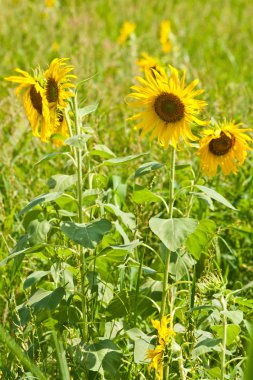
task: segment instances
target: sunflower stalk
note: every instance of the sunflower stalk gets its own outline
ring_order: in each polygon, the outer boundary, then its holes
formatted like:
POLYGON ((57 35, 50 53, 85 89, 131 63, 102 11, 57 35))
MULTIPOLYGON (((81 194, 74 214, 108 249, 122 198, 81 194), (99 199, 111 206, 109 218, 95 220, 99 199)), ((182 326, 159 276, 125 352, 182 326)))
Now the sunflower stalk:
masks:
MULTIPOLYGON (((88 338, 87 323, 87 305, 86 300, 85 277, 86 267, 85 256, 85 252, 83 247, 79 246, 80 269, 81 275, 81 282, 82 304, 83 326, 82 325, 83 338, 85 342, 88 338)), ((82 149, 74 147, 74 154, 77 159, 77 179, 76 186, 77 190, 78 212, 78 221, 81 225, 83 222, 83 215, 82 192, 83 183, 82 170, 82 149)), ((74 98, 74 122, 75 132, 78 136, 81 132, 81 122, 79 117, 78 108, 77 93, 74 98)))
MULTIPOLYGON (((170 145, 170 168, 169 191, 169 198, 168 202, 169 210, 169 218, 170 220, 173 216, 174 190, 175 171, 175 167, 176 151, 174 147, 170 145)), ((166 256, 164 269, 163 286, 162 297, 162 301, 160 313, 160 321, 165 315, 166 307, 168 296, 169 286, 168 282, 169 278, 170 253, 169 249, 166 252, 166 256)), ((164 378, 167 379, 169 374, 169 367, 167 363, 164 368, 164 378)), ((172 309, 172 302, 170 305, 170 314, 172 315, 173 310, 172 309)))
POLYGON ((227 336, 227 318, 226 314, 227 310, 227 303, 224 297, 222 295, 221 299, 221 303, 223 308, 223 319, 222 317, 223 323, 223 337, 222 341, 221 358, 221 380, 224 380, 226 377, 226 354, 227 336))

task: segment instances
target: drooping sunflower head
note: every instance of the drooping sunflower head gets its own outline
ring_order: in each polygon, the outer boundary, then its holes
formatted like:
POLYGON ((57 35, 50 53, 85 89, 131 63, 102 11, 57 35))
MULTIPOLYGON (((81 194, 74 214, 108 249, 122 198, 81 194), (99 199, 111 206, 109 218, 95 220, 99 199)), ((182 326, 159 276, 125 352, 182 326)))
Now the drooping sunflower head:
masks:
POLYGON ((135 100, 127 103, 133 107, 141 107, 143 110, 129 119, 140 121, 134 128, 142 131, 141 135, 143 136, 152 131, 150 139, 153 140, 156 136, 162 146, 166 149, 170 143, 176 148, 181 136, 187 144, 189 140, 198 140, 191 131, 190 124, 194 123, 198 125, 207 125, 207 123, 202 121, 196 117, 207 103, 203 100, 195 99, 196 96, 202 94, 203 90, 192 90, 198 85, 198 80, 195 80, 185 87, 185 70, 180 80, 178 71, 174 67, 170 66, 170 77, 163 75, 152 69, 144 71, 146 78, 137 77, 138 84, 132 87, 133 92, 127 96, 135 100))
POLYGON ((155 70, 162 75, 166 76, 165 71, 165 70, 156 58, 153 57, 148 55, 147 53, 143 52, 140 59, 136 61, 136 63, 140 68, 141 70, 145 72, 147 70, 155 70))
POLYGON ((210 177, 214 176, 219 165, 224 175, 232 173, 236 174, 237 170, 237 165, 242 165, 247 155, 247 152, 250 148, 248 144, 252 140, 245 132, 251 131, 251 129, 240 129, 241 123, 236 123, 233 121, 229 122, 225 121, 216 125, 216 128, 203 131, 203 137, 200 141, 200 148, 198 153, 200 157, 200 164, 203 172, 210 177))
POLYGON ((43 86, 41 77, 38 69, 33 76, 26 72, 17 68, 16 71, 21 75, 7 77, 6 80, 14 82, 19 84, 16 90, 16 94, 19 95, 22 90, 26 90, 23 94, 23 102, 26 114, 29 121, 31 125, 34 136, 40 137, 42 141, 47 141, 51 133, 50 119, 48 103, 46 97, 46 92, 43 86))
POLYGON ((121 45, 125 43, 134 32, 136 28, 136 27, 135 23, 127 21, 125 21, 122 26, 120 32, 120 34, 118 38, 118 43, 121 45))
POLYGON ((76 76, 69 74, 73 69, 73 67, 66 64, 66 58, 55 58, 51 63, 49 67, 44 74, 46 81, 45 87, 46 91, 46 97, 49 104, 50 108, 65 107, 67 106, 67 100, 74 95, 70 89, 76 86, 70 81, 76 76))

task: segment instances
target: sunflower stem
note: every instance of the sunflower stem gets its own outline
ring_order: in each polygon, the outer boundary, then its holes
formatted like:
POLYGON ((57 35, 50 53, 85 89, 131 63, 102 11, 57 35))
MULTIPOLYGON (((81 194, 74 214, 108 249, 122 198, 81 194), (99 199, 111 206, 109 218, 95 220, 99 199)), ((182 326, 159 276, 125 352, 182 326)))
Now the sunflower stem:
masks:
MULTIPOLYGON (((173 216, 174 191, 175 169, 175 165, 176 151, 174 147, 170 145, 170 167, 169 190, 169 194, 168 209, 169 218, 170 220, 173 216)), ((165 315, 168 296, 169 284, 168 286, 169 274, 170 256, 171 252, 168 250, 166 250, 166 255, 164 268, 163 285, 162 296, 162 300, 160 314, 160 320, 162 320, 162 317, 165 315)), ((164 379, 168 379, 169 373, 169 368, 168 363, 164 367, 164 379)), ((170 310, 170 314, 172 314, 172 304, 171 302, 170 310)))
POLYGON ((223 339, 222 343, 221 360, 221 380, 225 380, 224 379, 226 375, 226 354, 227 336, 227 318, 226 314, 227 310, 227 303, 224 297, 222 295, 221 302, 221 303, 223 307, 223 339))
POLYGON ((137 278, 135 294, 135 298, 134 315, 134 327, 136 326, 137 316, 138 297, 139 293, 140 283, 142 269, 143 263, 144 254, 142 249, 140 256, 139 265, 139 266, 137 278))
MULTIPOLYGON (((79 246, 80 269, 81 279, 82 306, 82 312, 83 318, 82 329, 84 342, 88 339, 87 322, 87 306, 86 301, 85 278, 86 267, 85 256, 85 252, 83 247, 79 246)), ((80 224, 83 223, 83 216, 82 193, 83 180, 82 173, 82 149, 74 147, 74 152, 77 159, 77 180, 76 185, 77 191, 78 213, 78 221, 80 224)), ((74 102, 74 116, 75 132, 78 136, 81 132, 81 124, 78 113, 78 108, 77 95, 75 95, 74 102)))

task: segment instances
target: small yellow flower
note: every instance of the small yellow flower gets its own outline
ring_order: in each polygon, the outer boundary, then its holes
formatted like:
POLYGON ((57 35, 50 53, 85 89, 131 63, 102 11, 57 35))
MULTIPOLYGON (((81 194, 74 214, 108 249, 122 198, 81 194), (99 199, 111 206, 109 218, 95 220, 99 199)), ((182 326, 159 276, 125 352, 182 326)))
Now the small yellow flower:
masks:
POLYGON ((121 28, 119 37, 118 38, 118 43, 121 45, 125 43, 129 38, 131 34, 133 34, 136 28, 136 27, 135 23, 127 21, 125 22, 124 22, 121 28))
POLYGON ((60 47, 58 42, 56 41, 54 41, 51 47, 52 51, 57 52, 58 52, 60 47))
POLYGON ((54 7, 55 3, 55 0, 45 0, 45 5, 47 8, 51 8, 54 7))
POLYGON ((153 69, 145 71, 146 80, 141 77, 135 78, 141 83, 131 87, 135 91, 127 96, 137 100, 127 103, 133 107, 140 107, 144 109, 129 119, 136 120, 140 119, 135 129, 142 130, 141 137, 152 131, 150 138, 152 140, 157 136, 159 143, 165 148, 167 148, 170 143, 176 148, 181 136, 187 144, 189 140, 198 140, 191 132, 190 124, 194 123, 198 125, 206 125, 207 123, 200 120, 195 116, 199 114, 202 109, 207 103, 201 100, 195 99, 196 96, 202 94, 203 90, 193 90, 199 82, 195 80, 185 87, 185 70, 180 80, 179 73, 174 67, 170 66, 171 73, 169 79, 167 75, 162 75, 153 69))
POLYGON ((246 141, 252 141, 252 139, 244 133, 252 130, 250 129, 241 129, 240 127, 242 123, 235 124, 235 121, 228 122, 224 121, 223 123, 217 124, 216 128, 203 131, 204 136, 200 142, 200 148, 198 153, 200 157, 200 164, 203 171, 206 175, 211 177, 215 175, 219 165, 224 175, 227 175, 232 172, 232 173, 236 174, 237 170, 237 162, 239 166, 243 164, 247 155, 247 150, 251 150, 246 141))
POLYGON ((137 59, 136 63, 140 68, 142 71, 151 70, 151 69, 155 70, 162 75, 166 76, 165 71, 166 70, 162 67, 157 59, 148 55, 148 54, 144 52, 140 55, 142 56, 138 61, 137 59))
POLYGON ((170 40, 171 26, 170 21, 168 20, 163 20, 160 25, 160 44, 161 42, 163 52, 167 53, 171 51, 172 49, 172 45, 170 40))
POLYGON ((151 361, 148 367, 148 371, 150 372, 152 368, 155 370, 156 380, 163 380, 163 369, 165 353, 168 345, 171 340, 175 335, 175 333, 172 328, 167 326, 172 322, 169 316, 163 316, 161 320, 162 321, 154 320, 151 321, 153 326, 158 332, 158 341, 159 343, 154 350, 148 350, 147 357, 151 359, 151 361))

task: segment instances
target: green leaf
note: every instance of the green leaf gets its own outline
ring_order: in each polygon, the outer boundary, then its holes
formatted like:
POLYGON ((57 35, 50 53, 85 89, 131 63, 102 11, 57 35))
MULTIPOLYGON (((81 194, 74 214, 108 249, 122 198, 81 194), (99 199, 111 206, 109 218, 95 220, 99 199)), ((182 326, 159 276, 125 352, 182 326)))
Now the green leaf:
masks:
POLYGON ((97 109, 99 102, 92 104, 78 109, 78 115, 81 119, 82 118, 89 114, 94 112, 97 109))
POLYGON ((219 351, 220 349, 220 347, 219 346, 222 340, 223 339, 204 338, 198 342, 192 352, 193 357, 195 358, 208 352, 215 351, 219 351))
POLYGON ((17 308, 20 312, 21 310, 22 309, 27 308, 27 304, 29 306, 28 311, 30 307, 31 308, 36 312, 43 309, 44 310, 54 310, 61 301, 65 294, 65 290, 63 287, 59 287, 53 291, 47 291, 44 289, 40 289, 29 298, 28 301, 23 304, 18 306, 17 308))
MULTIPOLYGON (((228 324, 227 327, 227 346, 228 346, 234 343, 241 330, 239 326, 234 324, 228 324)), ((223 325, 214 325, 216 326, 211 326, 212 330, 215 331, 218 337, 218 338, 222 339, 223 337, 223 325)))
POLYGON ((137 178, 141 176, 145 175, 153 171, 155 171, 159 169, 165 165, 158 162, 148 162, 143 164, 136 170, 135 175, 134 177, 137 178))
POLYGON ((118 157, 107 160, 103 162, 103 165, 110 166, 114 166, 123 164, 134 160, 141 157, 149 153, 143 153, 141 154, 131 155, 124 157, 118 157))
POLYGON ((131 213, 128 213, 124 212, 118 207, 112 204, 104 204, 105 209, 110 212, 114 214, 120 218, 125 225, 129 228, 133 230, 136 226, 135 220, 135 216, 131 213))
POLYGON ((41 243, 46 242, 48 232, 50 231, 51 225, 48 221, 44 220, 40 221, 36 219, 31 222, 30 223, 28 227, 28 238, 31 244, 33 244, 33 245, 41 243))
POLYGON ((232 324, 239 325, 243 320, 243 312, 240 310, 232 311, 228 311, 229 310, 225 311, 224 313, 224 311, 220 313, 226 315, 228 319, 229 319, 234 323, 232 324))
POLYGON ((39 245, 32 247, 26 248, 16 252, 14 252, 9 255, 0 262, 0 267, 4 266, 7 262, 16 257, 23 254, 39 252, 43 250, 45 247, 45 245, 43 244, 39 244, 39 245))
POLYGON ((56 156, 63 155, 68 155, 68 153, 66 152, 56 152, 48 154, 43 157, 36 163, 35 163, 34 167, 45 161, 52 159, 50 158, 55 158, 56 156))
POLYGON ((108 339, 100 339, 98 342, 85 346, 85 351, 84 360, 86 368, 91 371, 99 372, 103 377, 105 371, 115 378, 117 374, 120 364, 122 355, 120 351, 116 345, 112 341, 108 339))
POLYGON ((186 246, 190 253, 198 260, 202 252, 205 251, 211 238, 214 234, 216 229, 216 225, 215 222, 209 219, 204 220, 206 219, 200 221, 195 231, 190 235, 188 237, 186 241, 186 246))
POLYGON ((54 189, 57 192, 63 192, 74 184, 76 183, 76 175, 69 175, 57 174, 50 177, 50 179, 48 181, 48 186, 50 189, 54 189))
POLYGON ((150 341, 150 337, 149 336, 149 340, 139 339, 134 342, 134 361, 137 365, 138 364, 145 362, 147 358, 147 355, 148 349, 151 349, 150 341))
POLYGON ((29 210, 40 204, 50 202, 59 198, 63 195, 63 192, 50 192, 52 193, 43 194, 35 198, 27 205, 20 211, 20 215, 24 214, 25 213, 29 210))
POLYGON ((177 254, 176 252, 172 252, 171 256, 170 267, 170 273, 174 275, 176 280, 177 281, 182 279, 183 277, 188 275, 189 271, 190 268, 195 264, 195 260, 189 254, 185 253, 181 255, 182 254, 177 254))
POLYGON ((80 224, 72 222, 62 222, 60 226, 63 233, 70 239, 86 248, 93 249, 102 241, 104 235, 111 230, 112 226, 108 220, 102 219, 98 220, 85 224, 86 223, 80 224))
POLYGON ((44 277, 50 273, 50 271, 36 271, 29 275, 24 282, 23 288, 26 289, 31 286, 38 282, 40 279, 44 277))
POLYGON ((158 236, 165 246, 171 251, 175 251, 181 247, 183 243, 190 234, 194 232, 198 224, 197 220, 190 218, 183 218, 163 219, 154 217, 149 220, 149 225, 153 233, 158 236))
POLYGON ((93 136, 89 134, 80 134, 78 135, 74 135, 74 136, 69 138, 65 140, 65 144, 68 145, 81 149, 85 149, 86 148, 86 144, 88 140, 93 136))
POLYGON ((135 203, 140 204, 147 202, 149 203, 156 202, 160 202, 161 200, 161 198, 154 193, 149 190, 145 188, 133 192, 132 198, 135 203))
POLYGON ((90 155, 103 157, 104 158, 110 158, 115 157, 115 155, 107 146, 100 144, 96 144, 93 149, 90 151, 90 155))
POLYGON ((233 210, 236 210, 236 208, 220 194, 214 190, 204 186, 199 185, 195 185, 199 190, 203 191, 206 195, 215 200, 219 202, 229 208, 233 210))

